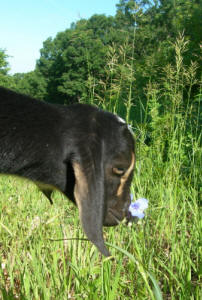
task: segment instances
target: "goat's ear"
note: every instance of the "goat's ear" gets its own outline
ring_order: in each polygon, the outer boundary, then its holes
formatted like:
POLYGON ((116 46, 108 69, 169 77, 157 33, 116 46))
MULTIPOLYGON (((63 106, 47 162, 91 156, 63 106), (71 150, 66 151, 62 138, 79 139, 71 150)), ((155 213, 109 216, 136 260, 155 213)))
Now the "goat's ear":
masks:
POLYGON ((80 218, 84 232, 85 232, 88 238, 99 250, 102 254, 106 256, 110 256, 110 254, 106 247, 104 243, 102 228, 103 227, 104 209, 104 180, 102 174, 95 174, 95 172, 101 173, 94 166, 90 171, 88 165, 88 173, 81 164, 82 163, 74 162, 72 163, 73 167, 75 176, 75 182, 74 195, 79 211, 80 218))

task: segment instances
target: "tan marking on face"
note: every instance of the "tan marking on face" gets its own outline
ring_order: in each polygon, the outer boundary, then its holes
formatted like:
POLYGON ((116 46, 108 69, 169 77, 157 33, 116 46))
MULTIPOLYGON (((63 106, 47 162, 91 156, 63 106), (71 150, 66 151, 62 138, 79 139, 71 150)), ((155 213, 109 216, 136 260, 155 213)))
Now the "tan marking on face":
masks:
POLYGON ((77 205, 78 206, 80 215, 82 215, 82 200, 85 194, 86 195, 88 192, 88 186, 87 182, 86 177, 79 163, 73 163, 73 167, 76 180, 74 194, 77 205))
POLYGON ((133 152, 132 154, 132 158, 131 163, 129 167, 123 176, 121 177, 120 184, 117 191, 117 196, 120 196, 123 192, 124 186, 127 180, 133 169, 135 161, 135 157, 133 152))

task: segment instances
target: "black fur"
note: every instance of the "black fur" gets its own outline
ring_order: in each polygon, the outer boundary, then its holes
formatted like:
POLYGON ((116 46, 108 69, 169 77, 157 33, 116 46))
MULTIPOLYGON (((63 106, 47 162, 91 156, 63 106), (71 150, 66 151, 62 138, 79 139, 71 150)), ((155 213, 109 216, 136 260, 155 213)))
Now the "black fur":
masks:
POLYGON ((117 196, 117 190, 120 184, 121 176, 113 173, 113 167, 118 167, 127 170, 131 163, 131 156, 134 151, 134 143, 133 138, 126 124, 122 122, 114 115, 89 105, 79 104, 68 106, 62 106, 45 103, 7 89, 0 87, 0 173, 21 176, 34 181, 52 204, 51 194, 54 189, 58 189, 79 207, 80 216, 83 228, 89 238, 99 249, 106 256, 110 255, 104 244, 102 233, 102 225, 110 226, 117 225, 118 221, 123 219, 128 208, 130 200, 130 186, 133 171, 128 176, 121 195, 117 196))

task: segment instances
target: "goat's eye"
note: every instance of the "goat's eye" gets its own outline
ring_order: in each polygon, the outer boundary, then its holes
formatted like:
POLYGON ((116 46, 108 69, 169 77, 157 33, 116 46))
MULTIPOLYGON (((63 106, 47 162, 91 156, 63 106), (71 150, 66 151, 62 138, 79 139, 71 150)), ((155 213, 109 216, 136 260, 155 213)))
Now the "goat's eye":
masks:
POLYGON ((125 170, 123 168, 119 168, 115 167, 112 169, 114 174, 121 176, 125 173, 125 170))

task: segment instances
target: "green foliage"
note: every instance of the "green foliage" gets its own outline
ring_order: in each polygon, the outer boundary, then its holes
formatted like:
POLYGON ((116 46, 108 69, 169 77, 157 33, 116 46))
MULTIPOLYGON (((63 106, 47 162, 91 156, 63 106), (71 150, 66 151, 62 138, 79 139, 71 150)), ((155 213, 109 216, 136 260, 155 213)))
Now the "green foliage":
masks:
POLYGON ((38 99, 42 99, 43 100, 46 96, 46 88, 47 84, 45 79, 37 70, 27 73, 17 73, 12 76, 14 77, 12 77, 15 83, 15 90, 23 94, 26 94, 38 99))
POLYGON ((49 101, 63 103, 69 103, 79 101, 86 93, 86 85, 89 75, 98 78, 102 77, 107 47, 105 46, 111 38, 111 31, 113 31, 114 21, 112 17, 98 16, 95 15, 88 20, 81 20, 75 24, 72 28, 58 34, 54 40, 50 39, 50 38, 44 42, 44 46, 41 52, 41 56, 37 64, 37 68, 43 76, 47 78, 47 95, 46 99, 49 101))
POLYGON ((7 60, 8 56, 4 50, 0 49, 0 85, 3 86, 7 87, 11 87, 13 83, 13 81, 12 77, 8 75, 9 67, 8 61, 7 60))
POLYGON ((126 63, 127 43, 120 50, 112 46, 107 55, 108 63, 106 67, 107 81, 101 83, 106 98, 104 102, 96 96, 91 82, 91 102, 116 112, 120 104, 121 87, 127 86, 124 105, 125 109, 124 114, 133 125, 136 138, 136 167, 132 188, 135 198, 144 197, 150 199, 146 218, 128 227, 124 223, 115 228, 104 228, 104 235, 114 259, 101 258, 96 248, 88 242, 80 240, 66 240, 73 237, 83 237, 77 211, 60 193, 54 193, 54 205, 50 207, 48 201, 32 184, 9 177, 1 177, 0 204, 0 289, 2 299, 101 299, 172 299, 188 299, 199 300, 202 292, 200 266, 201 249, 200 244, 200 233, 202 229, 200 210, 201 158, 200 104, 202 92, 200 88, 196 97, 192 92, 193 87, 200 84, 197 78, 197 66, 195 62, 185 66, 183 58, 190 44, 180 35, 172 46, 175 53, 174 62, 160 69, 161 79, 158 83, 150 80, 145 89, 146 106, 139 104, 144 112, 141 124, 135 120, 133 113, 137 108, 131 105, 131 88, 137 82, 133 82, 131 72, 134 61, 131 56, 130 64, 126 63), (145 141, 149 133, 150 142, 145 141), (111 101, 107 105, 107 98, 111 101))
POLYGON ((8 66, 7 57, 8 57, 5 52, 4 50, 0 49, 0 74, 6 75, 9 69, 8 66))
MULTIPOLYGON (((190 65, 192 60, 201 66, 201 37, 200 28, 202 27, 201 20, 202 7, 200 1, 178 0, 174 1, 124 0, 120 0, 117 6, 117 12, 114 18, 103 15, 95 15, 87 20, 83 19, 71 25, 71 28, 57 34, 55 38, 49 38, 44 42, 40 57, 37 63, 35 71, 25 74, 6 77, 7 64, 3 67, 4 73, 4 81, 11 82, 10 87, 47 101, 66 104, 80 101, 90 103, 95 95, 98 101, 107 102, 102 106, 107 108, 111 105, 110 111, 116 110, 124 116, 126 110, 125 103, 129 93, 131 106, 135 106, 141 112, 141 105, 146 106, 147 101, 144 90, 150 81, 160 82, 161 78, 160 68, 174 63, 175 54, 173 45, 180 32, 184 34, 185 41, 190 41, 186 52, 183 56, 185 65, 190 65), (115 87, 119 85, 119 91, 115 87), (128 82, 129 74, 131 78, 128 82)), ((200 79, 201 69, 197 68, 197 78, 200 79)), ((196 96, 198 88, 196 85, 192 91, 196 96)), ((141 122, 139 113, 133 116, 141 122)), ((6 63, 5 52, 4 55, 3 59, 6 63)))
POLYGON ((3 299, 72 299, 186 299, 199 300, 202 292, 201 283, 200 261, 201 257, 200 234, 202 227, 200 211, 201 175, 202 152, 201 147, 201 98, 202 100, 200 54, 201 2, 196 0, 192 1, 169 0, 143 1, 120 0, 117 6, 117 13, 115 17, 93 16, 88 20, 81 20, 64 32, 59 33, 55 39, 47 38, 41 51, 41 55, 34 72, 9 76, 7 58, 4 51, 0 51, 0 84, 48 101, 68 104, 77 101, 94 104, 124 117, 132 126, 136 140, 136 167, 132 188, 135 198, 142 197, 148 198, 150 203, 146 218, 134 224, 130 227, 123 224, 116 228, 104 228, 104 234, 115 260, 101 258, 94 246, 81 240, 68 241, 64 238, 83 237, 76 209, 59 194, 55 194, 55 205, 50 208, 48 201, 30 183, 7 177, 0 178, 1 183, 0 198, 0 289, 3 299), (50 239, 63 239, 57 242, 50 239))

